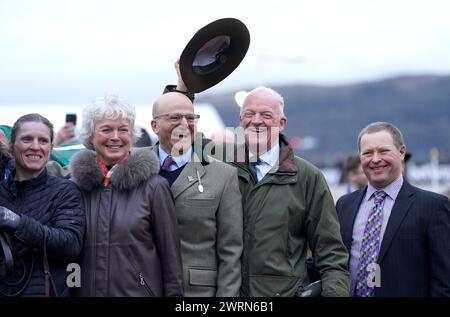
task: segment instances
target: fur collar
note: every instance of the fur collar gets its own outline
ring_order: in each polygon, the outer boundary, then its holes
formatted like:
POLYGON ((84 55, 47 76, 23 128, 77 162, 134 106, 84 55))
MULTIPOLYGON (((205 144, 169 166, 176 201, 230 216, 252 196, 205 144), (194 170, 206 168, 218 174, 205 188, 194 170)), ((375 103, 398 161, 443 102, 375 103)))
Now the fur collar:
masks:
MULTIPOLYGON (((158 174, 160 169, 159 160, 153 152, 147 148, 132 148, 127 162, 115 166, 111 178, 111 186, 116 189, 123 190, 128 190, 137 186, 142 182, 148 179, 153 175, 158 174)), ((83 190, 90 191, 101 186, 103 179, 103 173, 96 161, 96 152, 89 150, 84 150, 75 154, 72 159, 69 167, 72 179, 83 190)))

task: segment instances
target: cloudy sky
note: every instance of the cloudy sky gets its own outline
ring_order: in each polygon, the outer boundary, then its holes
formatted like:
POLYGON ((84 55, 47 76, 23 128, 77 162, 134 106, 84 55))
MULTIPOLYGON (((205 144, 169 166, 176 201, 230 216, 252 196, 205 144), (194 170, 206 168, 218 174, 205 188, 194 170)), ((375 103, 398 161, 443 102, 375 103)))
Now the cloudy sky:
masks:
POLYGON ((238 18, 246 24, 251 34, 251 43, 247 55, 237 70, 222 82, 205 93, 213 93, 251 87, 262 84, 268 85, 286 83, 342 84, 403 74, 420 74, 425 73, 450 74, 450 0, 333 0, 253 1, 231 0, 222 1, 184 0, 126 0, 122 1, 110 0, 0 0, 0 104, 21 103, 85 103, 108 92, 118 92, 133 103, 150 103, 159 95, 165 83, 174 83, 176 78, 173 63, 196 31, 214 20, 225 17, 238 18))

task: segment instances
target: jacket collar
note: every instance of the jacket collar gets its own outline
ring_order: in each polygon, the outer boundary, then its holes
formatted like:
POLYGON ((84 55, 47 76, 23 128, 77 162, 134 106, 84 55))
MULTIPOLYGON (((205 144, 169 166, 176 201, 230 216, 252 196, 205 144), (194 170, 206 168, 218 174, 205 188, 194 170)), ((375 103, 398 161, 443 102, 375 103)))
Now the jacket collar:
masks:
MULTIPOLYGON (((196 162, 201 162, 201 165, 205 166, 208 165, 212 158, 207 155, 207 151, 205 151, 205 147, 210 143, 212 142, 211 140, 204 137, 203 133, 197 133, 194 138, 194 143, 192 147, 192 152, 191 161, 196 162)), ((154 145, 149 148, 159 157, 159 148, 160 142, 159 141, 154 145)))
MULTIPOLYGON (((183 192, 193 185, 200 186, 201 182, 201 179, 206 172, 205 167, 198 161, 194 161, 186 164, 185 168, 183 169, 181 173, 172 185, 171 188, 174 198, 175 199, 183 192)), ((196 155, 195 153, 192 155, 196 155)))
MULTIPOLYGON (((403 184, 393 206, 392 210, 383 238, 378 259, 378 262, 381 263, 392 242, 397 230, 407 214, 414 200, 414 187, 404 180, 403 184)), ((348 198, 351 203, 349 210, 350 212, 347 217, 346 211, 342 211, 341 218, 341 225, 344 229, 343 239, 346 246, 350 251, 351 247, 353 228, 355 219, 362 201, 365 196, 367 189, 367 185, 366 187, 350 194, 349 198, 348 198)))
MULTIPOLYGON (((278 168, 273 174, 296 173, 298 172, 297 164, 296 166, 293 151, 286 138, 283 134, 279 134, 279 142, 280 150, 278 168)), ((234 153, 234 158, 233 163, 239 167, 247 170, 249 161, 249 153, 247 145, 245 145, 245 149, 242 151, 242 145, 240 146, 238 145, 235 149, 234 153), (238 155, 244 151, 245 151, 245 155, 244 162, 238 155)))
POLYGON ((382 261, 392 242, 395 235, 408 212, 415 199, 414 195, 415 193, 414 187, 409 184, 405 179, 393 206, 391 214, 384 234, 382 243, 380 249, 379 260, 379 264, 382 261))
POLYGON ((10 174, 9 175, 7 181, 8 186, 10 189, 11 193, 15 196, 17 196, 20 192, 25 190, 37 188, 45 184, 48 178, 47 168, 43 168, 45 169, 36 177, 28 180, 20 181, 18 181, 14 179, 15 175, 15 170, 10 174))
MULTIPOLYGON (((195 184, 198 186, 201 184, 201 179, 206 172, 205 167, 209 164, 211 160, 215 160, 211 157, 208 157, 204 150, 206 145, 211 142, 211 140, 204 138, 203 134, 197 132, 194 142, 193 151, 191 161, 187 163, 180 174, 171 187, 172 193, 175 199, 183 192, 195 184)), ((155 154, 155 155, 159 156, 159 141, 153 146, 151 148, 155 154)))
MULTIPOLYGON (((128 160, 125 162, 114 166, 114 170, 110 176, 111 186, 120 190, 126 190, 131 189, 137 186, 142 182, 159 173, 159 160, 153 152, 148 148, 133 148, 130 152, 128 160)), ((84 150, 75 154, 71 161, 69 168, 73 179, 82 189, 88 191, 101 187, 104 176, 102 170, 96 161, 96 152, 89 150, 84 150)))
MULTIPOLYGON (((178 156, 171 156, 173 161, 173 164, 176 165, 176 168, 179 168, 183 166, 191 160, 192 156, 192 147, 188 149, 188 152, 178 156)), ((160 166, 162 166, 164 162, 169 155, 171 155, 170 153, 166 153, 161 147, 160 143, 158 143, 158 155, 160 166)))
POLYGON ((349 194, 348 200, 350 203, 350 207, 347 209, 340 212, 340 217, 341 227, 343 228, 342 233, 343 237, 343 241, 346 246, 348 250, 351 250, 352 236, 354 223, 361 203, 364 197, 367 190, 367 186, 349 194))
POLYGON ((287 139, 283 134, 279 134, 280 150, 280 156, 279 167, 277 172, 282 173, 297 173, 298 171, 297 164, 296 166, 293 151, 287 139))

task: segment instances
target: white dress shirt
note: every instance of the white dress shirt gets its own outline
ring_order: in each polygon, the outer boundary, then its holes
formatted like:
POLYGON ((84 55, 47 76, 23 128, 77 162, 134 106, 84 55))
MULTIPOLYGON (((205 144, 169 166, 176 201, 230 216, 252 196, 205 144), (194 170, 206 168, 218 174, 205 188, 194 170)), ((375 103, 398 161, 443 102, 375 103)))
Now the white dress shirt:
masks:
MULTIPOLYGON (((259 157, 260 163, 256 164, 255 166, 256 174, 258 182, 271 170, 275 171, 278 169, 278 165, 280 148, 278 144, 277 144, 268 151, 263 154, 259 157)), ((252 153, 249 154, 250 158, 250 162, 255 161, 254 157, 256 156, 252 153)))
MULTIPOLYGON (((186 153, 183 154, 179 156, 171 156, 174 161, 174 162, 170 167, 170 171, 173 171, 177 169, 182 167, 190 161, 192 156, 193 151, 192 146, 191 146, 186 153)), ((159 146, 159 156, 160 166, 162 166, 164 161, 169 154, 164 151, 160 145, 159 146)))

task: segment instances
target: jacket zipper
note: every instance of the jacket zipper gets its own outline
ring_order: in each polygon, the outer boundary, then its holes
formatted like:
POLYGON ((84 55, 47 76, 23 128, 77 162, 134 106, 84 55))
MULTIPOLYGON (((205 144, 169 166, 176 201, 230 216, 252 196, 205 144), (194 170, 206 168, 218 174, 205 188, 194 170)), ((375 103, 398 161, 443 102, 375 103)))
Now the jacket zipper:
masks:
POLYGON ((142 274, 143 273, 139 273, 139 277, 140 283, 141 286, 145 286, 144 287, 151 296, 155 297, 155 296, 147 284, 142 274))
POLYGON ((142 273, 143 272, 139 272, 138 267, 135 262, 133 258, 132 254, 130 250, 126 249, 129 254, 129 258, 130 262, 136 273, 138 273, 139 283, 142 287, 143 286, 150 296, 156 297, 156 296, 150 288, 145 279, 142 273))

